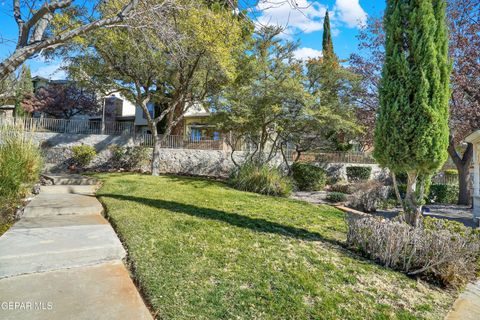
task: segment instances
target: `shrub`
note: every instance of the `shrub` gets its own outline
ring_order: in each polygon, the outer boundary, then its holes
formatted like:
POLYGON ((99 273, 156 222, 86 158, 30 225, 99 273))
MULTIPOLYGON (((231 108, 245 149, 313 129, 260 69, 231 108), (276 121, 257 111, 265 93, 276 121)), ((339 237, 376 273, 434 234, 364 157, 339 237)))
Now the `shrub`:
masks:
POLYGON ((137 168, 144 162, 148 159, 148 154, 146 148, 142 146, 122 147, 117 145, 113 145, 110 147, 111 155, 111 166, 116 169, 121 169, 132 170, 137 168))
POLYGON ((371 173, 372 169, 371 167, 355 166, 351 166, 346 168, 346 172, 347 176, 349 182, 355 182, 369 180, 370 178, 371 173))
POLYGON ((298 189, 304 191, 315 191, 320 190, 324 188, 326 183, 326 174, 325 170, 321 168, 311 164, 304 163, 300 163, 296 162, 291 167, 292 172, 292 176, 298 189))
POLYGON ((333 203, 344 202, 347 200, 347 196, 345 193, 337 192, 331 192, 327 194, 326 200, 333 203))
POLYGON ((332 192, 338 192, 347 194, 351 194, 354 193, 355 186, 350 184, 341 183, 337 184, 331 185, 329 190, 332 192))
POLYGON ((347 242, 349 246, 361 252, 367 257, 375 260, 386 266, 406 273, 410 275, 418 275, 451 286, 459 286, 475 278, 478 266, 477 262, 480 254, 480 237, 478 231, 466 227, 458 223, 432 218, 424 218, 423 226, 416 228, 402 222, 349 214, 347 218, 348 229, 347 242))
POLYGON ((459 191, 458 185, 436 184, 430 185, 430 191, 428 196, 428 200, 433 203, 450 204, 454 204, 457 202, 459 191))
POLYGON ((367 182, 356 184, 355 187, 356 190, 351 199, 349 206, 358 210, 365 212, 375 212, 378 208, 391 204, 388 201, 391 191, 391 187, 385 186, 380 182, 376 181, 367 181, 367 182))
POLYGON ((26 191, 38 180, 40 171, 43 163, 40 150, 33 142, 32 140, 21 133, 13 131, 0 132, 0 196, 5 197, 16 196, 21 193, 22 197, 26 191))
POLYGON ((88 166, 95 157, 96 155, 96 151, 94 147, 87 145, 80 145, 72 147, 73 156, 73 160, 74 164, 80 166, 80 167, 84 167, 88 166))
POLYGON ((38 180, 43 162, 40 150, 33 142, 33 141, 22 133, 7 128, 0 130, 0 229, 6 229, 1 226, 12 223, 17 205, 23 197, 27 194, 29 190, 38 180))
POLYGON ((252 163, 246 163, 234 170, 230 176, 229 181, 230 185, 239 190, 253 192, 267 195, 280 196, 289 196, 292 190, 292 182, 289 177, 287 177, 277 168, 272 168, 266 165, 256 165, 252 163))

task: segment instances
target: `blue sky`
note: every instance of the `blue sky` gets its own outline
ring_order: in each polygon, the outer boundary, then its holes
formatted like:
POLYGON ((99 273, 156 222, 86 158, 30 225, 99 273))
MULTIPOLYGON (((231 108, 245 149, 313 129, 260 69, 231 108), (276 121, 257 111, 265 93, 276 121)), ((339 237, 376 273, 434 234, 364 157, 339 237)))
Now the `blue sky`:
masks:
MULTIPOLYGON (((385 8, 385 0, 321 0, 317 1, 305 0, 269 0, 259 3, 251 13, 258 25, 280 25, 285 27, 284 39, 297 40, 301 43, 296 54, 298 58, 314 57, 321 54, 322 29, 325 10, 329 9, 335 51, 340 58, 345 59, 358 48, 356 38, 360 24, 365 22, 368 16, 380 16, 385 8), (297 6, 291 4, 296 2, 297 6)), ((12 16, 11 1, 0 0, 0 35, 3 40, 0 44, 0 59, 5 57, 13 51, 17 32, 16 24, 12 16)), ((54 79, 64 78, 65 74, 61 72, 55 72, 61 65, 61 61, 45 61, 41 56, 28 61, 34 75, 38 75, 54 79)), ((250 4, 250 0, 242 0, 250 4)))

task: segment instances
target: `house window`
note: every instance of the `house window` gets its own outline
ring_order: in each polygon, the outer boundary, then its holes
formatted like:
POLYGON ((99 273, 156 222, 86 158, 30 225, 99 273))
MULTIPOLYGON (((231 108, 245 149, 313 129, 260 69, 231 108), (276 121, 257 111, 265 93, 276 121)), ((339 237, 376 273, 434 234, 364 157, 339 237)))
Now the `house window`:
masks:
POLYGON ((193 141, 197 141, 201 140, 202 137, 202 133, 200 129, 196 128, 191 128, 190 135, 190 139, 193 141))

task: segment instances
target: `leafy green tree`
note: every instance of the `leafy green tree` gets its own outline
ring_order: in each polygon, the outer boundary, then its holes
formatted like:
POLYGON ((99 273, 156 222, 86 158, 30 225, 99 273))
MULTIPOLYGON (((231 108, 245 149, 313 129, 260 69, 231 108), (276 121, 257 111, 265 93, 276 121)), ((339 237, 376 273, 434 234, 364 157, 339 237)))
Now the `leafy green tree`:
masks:
POLYGON ((245 52, 238 64, 241 69, 234 84, 230 86, 222 93, 216 117, 218 125, 225 131, 231 132, 229 142, 232 147, 232 159, 234 160, 233 154, 240 146, 245 144, 249 146, 247 160, 261 165, 270 161, 280 152, 288 159, 285 153, 292 145, 296 153, 295 159, 299 158, 302 153, 318 147, 325 144, 323 137, 326 131, 349 128, 354 124, 335 111, 330 104, 323 104, 317 92, 312 92, 308 86, 304 64, 294 58, 294 52, 297 48, 297 44, 279 39, 278 35, 281 30, 277 28, 266 27, 259 30, 254 39, 253 47, 245 52))
POLYGON ((282 29, 271 27, 265 27, 260 29, 254 37, 253 47, 244 53, 239 62, 240 70, 235 82, 224 91, 218 100, 216 120, 218 125, 223 131, 231 132, 228 142, 232 148, 232 160, 234 159, 233 154, 239 146, 245 144, 249 146, 247 160, 259 165, 270 162, 277 153, 282 141, 282 137, 279 133, 284 129, 284 121, 289 115, 301 113, 303 106, 307 103, 308 97, 303 85, 304 78, 302 63, 294 59, 294 55, 297 45, 291 42, 283 42, 277 37, 282 29))
POLYGON ((32 95, 34 90, 32 80, 30 68, 29 66, 24 64, 20 70, 19 77, 16 84, 15 93, 16 100, 15 103, 15 116, 23 116, 27 115, 27 113, 22 106, 22 101, 26 98, 32 95))
MULTIPOLYGON (((24 1, 13 0, 13 5, 4 10, 11 10, 10 16, 15 20, 18 30, 18 35, 14 51, 0 61, 0 80, 5 79, 27 60, 37 54, 64 46, 77 37, 102 27, 114 25, 124 21, 126 17, 139 13, 134 11, 139 0, 121 1, 126 5, 107 15, 103 15, 97 19, 98 15, 97 9, 101 6, 103 1, 90 1, 86 2, 69 0, 52 0, 38 1, 28 0, 24 1)), ((157 10, 155 7, 150 10, 157 10)))
MULTIPOLYGON (((118 91, 143 111, 154 141, 152 168, 152 175, 159 175, 159 146, 161 142, 158 129, 163 122, 163 139, 167 138, 191 106, 198 103, 203 103, 232 80, 236 72, 233 56, 238 51, 242 51, 243 42, 242 37, 243 31, 239 19, 227 9, 215 4, 208 7, 203 3, 191 0, 177 1, 176 5, 162 11, 147 11, 163 1, 152 0, 138 5, 139 10, 145 9, 145 14, 136 19, 128 19, 129 28, 103 29, 91 34, 85 43, 89 43, 81 53, 71 59, 70 72, 76 80, 81 81, 83 86, 90 86, 101 92, 118 91), (149 110, 149 104, 155 104, 155 111, 152 115, 149 110)), ((108 4, 103 10, 118 10, 114 7, 109 9, 108 4)))
POLYGON ((406 222, 414 226, 418 225, 426 179, 424 177, 430 175, 440 168, 447 158, 448 134, 448 109, 450 66, 448 59, 448 41, 445 17, 445 0, 423 1, 388 0, 384 23, 386 35, 385 57, 380 88, 380 105, 375 131, 375 147, 374 156, 381 165, 390 169, 393 173, 406 172, 408 177, 405 197, 402 201, 404 208, 406 222))
POLYGON ((307 84, 309 92, 313 95, 317 107, 316 118, 321 119, 321 128, 315 129, 320 136, 317 141, 325 146, 327 142, 336 150, 343 150, 349 147, 348 138, 358 132, 359 127, 354 125, 355 121, 354 114, 353 99, 355 91, 359 90, 359 79, 356 75, 340 65, 340 61, 335 53, 331 36, 330 24, 328 10, 325 15, 322 45, 322 57, 311 59, 307 62, 307 84), (330 122, 332 116, 336 119, 330 122), (324 125, 329 122, 332 126, 324 125))

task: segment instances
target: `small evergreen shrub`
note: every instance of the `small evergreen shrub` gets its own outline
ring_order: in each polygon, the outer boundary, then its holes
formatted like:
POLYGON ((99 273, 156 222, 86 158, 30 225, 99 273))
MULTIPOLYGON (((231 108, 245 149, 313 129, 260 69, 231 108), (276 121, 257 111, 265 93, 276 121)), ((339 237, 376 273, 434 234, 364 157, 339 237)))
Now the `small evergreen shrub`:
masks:
POLYGON ((479 231, 465 226, 457 222, 428 217, 423 219, 420 227, 415 228, 403 222, 383 219, 366 215, 355 215, 349 214, 347 218, 348 231, 347 242, 350 247, 361 252, 364 256, 379 262, 385 266, 412 275, 417 275, 435 282, 454 287, 460 286, 475 278, 479 267, 478 263, 480 256, 480 236, 479 231))
POLYGON ((355 185, 347 184, 343 183, 339 183, 337 184, 331 185, 329 191, 334 192, 338 192, 346 194, 350 194, 354 193, 355 189, 355 185))
POLYGON ((432 184, 430 187, 430 191, 428 197, 429 202, 444 204, 453 204, 457 203, 459 191, 458 185, 436 184, 432 184))
POLYGON ((346 168, 346 172, 347 176, 349 182, 356 182, 369 180, 370 178, 371 173, 372 169, 371 167, 355 166, 351 166, 346 168))
POLYGON ((111 155, 111 166, 116 169, 120 169, 131 170, 138 168, 141 164, 147 160, 149 156, 147 148, 140 146, 122 147, 117 145, 113 145, 110 147, 111 155))
POLYGON ((347 200, 347 196, 345 193, 337 192, 331 192, 327 194, 326 200, 333 203, 344 202, 347 200))
POLYGON ((325 170, 321 168, 311 164, 295 162, 291 167, 293 180, 300 191, 316 191, 321 190, 325 187, 326 181, 326 174, 325 170))
POLYGON ((80 166, 80 167, 84 167, 88 166, 95 157, 96 155, 96 151, 94 147, 87 145, 79 145, 71 148, 71 149, 73 153, 73 160, 74 164, 80 166))
POLYGON ((275 196, 287 196, 291 194, 293 188, 291 179, 283 174, 278 168, 272 168, 266 165, 258 165, 251 163, 246 163, 241 166, 233 170, 229 179, 229 184, 238 190, 254 192, 256 193, 275 196))

